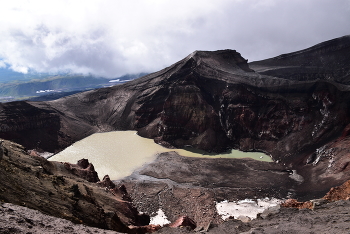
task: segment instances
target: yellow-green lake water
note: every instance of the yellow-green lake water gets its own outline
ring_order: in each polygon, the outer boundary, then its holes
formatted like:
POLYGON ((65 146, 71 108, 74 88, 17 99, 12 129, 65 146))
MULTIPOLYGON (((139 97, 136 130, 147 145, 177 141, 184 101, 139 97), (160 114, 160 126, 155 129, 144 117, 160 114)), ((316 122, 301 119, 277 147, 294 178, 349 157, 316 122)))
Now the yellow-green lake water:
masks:
POLYGON ((209 155, 197 153, 182 149, 168 149, 154 143, 153 139, 149 139, 138 136, 135 131, 113 131, 115 132, 100 133, 96 133, 75 143, 59 153, 51 157, 49 160, 74 163, 83 158, 88 159, 94 166, 101 180, 107 173, 113 181, 122 178, 131 174, 135 169, 140 167, 146 163, 153 161, 158 153, 174 151, 183 156, 189 157, 212 158, 251 158, 262 161, 272 162, 272 159, 266 154, 258 152, 244 152, 236 150, 233 150, 229 153, 209 155))

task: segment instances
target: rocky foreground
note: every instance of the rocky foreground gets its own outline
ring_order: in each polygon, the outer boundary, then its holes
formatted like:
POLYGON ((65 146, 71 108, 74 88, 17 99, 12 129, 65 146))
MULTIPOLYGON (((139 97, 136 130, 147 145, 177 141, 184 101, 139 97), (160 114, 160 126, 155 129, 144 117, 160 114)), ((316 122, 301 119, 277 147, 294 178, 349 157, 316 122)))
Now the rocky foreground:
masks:
MULTIPOLYGON (((276 214, 272 214, 265 218, 259 218, 246 223, 244 223, 238 220, 231 219, 219 225, 211 225, 205 233, 216 234, 234 234, 238 233, 245 234, 279 234, 283 233, 294 234, 310 234, 314 233, 323 234, 335 233, 340 234, 345 234, 350 232, 350 201, 340 201, 322 205, 312 210, 306 209, 300 210, 288 208, 283 208, 276 214)), ((173 229, 169 228, 163 228, 156 233, 173 234, 195 233, 185 228, 173 229)))
POLYGON ((16 205, 9 203, 0 203, 0 233, 40 233, 55 234, 78 233, 85 233, 108 234, 112 234, 121 233, 114 231, 90 227, 82 224, 77 224, 72 222, 68 220, 50 216, 36 210, 30 209, 26 207, 16 205))
MULTIPOLYGON (((259 218, 247 223, 237 220, 231 219, 219 225, 213 225, 209 226, 207 231, 202 230, 197 232, 188 227, 177 227, 179 228, 164 227, 155 233, 173 234, 192 233, 227 234, 245 233, 243 234, 272 234, 289 233, 293 234, 308 233, 316 233, 325 234, 334 233, 345 234, 350 232, 350 201, 339 201, 322 205, 313 210, 303 209, 305 210, 299 210, 288 208, 283 208, 276 214, 271 215, 265 218, 259 218)), ((0 233, 51 233, 49 234, 80 233, 113 234, 121 233, 118 232, 90 227, 82 224, 76 224, 66 220, 46 215, 38 211, 7 203, 0 204, 0 233)))
MULTIPOLYGON (((184 168, 180 169, 176 167, 171 170, 164 165, 164 171, 170 175, 168 179, 161 179, 162 170, 157 169, 157 164, 173 157, 172 161, 185 159, 175 154, 160 156, 156 161, 134 173, 131 177, 125 178, 126 187, 131 189, 131 196, 123 185, 119 188, 106 177, 100 182, 92 165, 85 160, 81 160, 75 165, 66 163, 52 162, 38 156, 28 154, 22 146, 5 140, 0 152, 0 233, 144 233, 148 232, 167 233, 191 233, 195 232, 222 233, 348 233, 350 226, 350 180, 341 186, 332 189, 323 198, 309 202, 298 202, 294 200, 286 200, 280 209, 273 212, 264 212, 250 222, 230 218, 224 222, 217 213, 214 202, 228 198, 241 199, 245 195, 249 197, 257 197, 269 194, 284 197, 291 187, 281 183, 284 177, 293 180, 286 172, 280 171, 280 166, 273 163, 268 166, 261 165, 252 170, 247 168, 254 165, 252 160, 242 160, 236 167, 246 165, 247 170, 241 169, 226 178, 211 178, 204 173, 200 175, 186 177, 182 172, 196 173, 196 169, 191 170, 184 168), (173 223, 162 227, 154 225, 149 225, 150 217, 145 214, 140 214, 135 207, 151 213, 159 208, 159 204, 173 223), (258 173, 268 173, 273 181, 267 182, 257 179, 249 184, 243 178, 254 170, 258 173), (242 186, 242 191, 231 186, 232 192, 227 183, 235 178, 242 180, 237 182, 237 187, 242 186), (183 183, 183 178, 193 178, 193 182, 183 183), (144 183, 131 183, 131 178, 136 179, 144 183), (275 184, 275 188, 271 187, 267 191, 268 183, 275 184), (252 189, 259 184, 261 189, 252 189), (242 172, 241 177, 237 176, 242 172)), ((213 166, 204 160, 196 165, 212 170, 213 166)), ((224 169, 219 159, 216 167, 224 169)))
POLYGON ((28 155, 22 146, 8 141, 4 141, 1 146, 0 165, 0 201, 16 204, 40 211, 45 214, 69 220, 75 223, 83 223, 90 226, 130 233, 143 233, 152 228, 149 224, 149 216, 144 214, 140 214, 132 204, 129 195, 123 186, 118 188, 106 177, 100 181, 92 165, 86 160, 81 160, 75 165, 65 163, 48 161, 44 158, 36 156, 28 155))

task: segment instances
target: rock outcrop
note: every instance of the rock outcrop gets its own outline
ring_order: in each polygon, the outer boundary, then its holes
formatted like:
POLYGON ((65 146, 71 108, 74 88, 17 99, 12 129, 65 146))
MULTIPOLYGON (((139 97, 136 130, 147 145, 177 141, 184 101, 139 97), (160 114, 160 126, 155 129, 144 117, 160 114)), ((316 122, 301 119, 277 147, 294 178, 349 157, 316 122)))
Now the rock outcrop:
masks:
POLYGON ((65 168, 71 172, 73 174, 90 182, 91 182, 95 183, 100 181, 98 177, 98 175, 94 168, 94 166, 86 159, 82 159, 78 161, 77 164, 64 163, 65 168))
POLYGON ((0 144, 0 160, 3 158, 4 152, 2 144, 3 144, 3 142, 1 139, 0 144))
POLYGON ((283 203, 280 205, 283 207, 293 208, 304 209, 313 209, 314 207, 313 203, 310 201, 303 202, 299 202, 295 199, 289 199, 287 200, 283 203))
POLYGON ((136 208, 132 204, 130 198, 127 194, 124 186, 120 189, 115 187, 112 191, 103 184, 98 184, 94 183, 98 178, 91 164, 86 160, 79 161, 77 165, 68 165, 63 163, 48 161, 41 157, 28 155, 23 147, 17 144, 8 141, 4 141, 3 146, 5 152, 0 162, 0 202, 8 202, 37 210, 45 214, 69 220, 75 223, 82 223, 86 225, 123 232, 134 233, 144 233, 155 228, 152 226, 147 226, 149 222, 149 216, 143 214, 139 214, 136 208))
POLYGON ((346 200, 350 200, 350 179, 343 184, 339 186, 330 189, 330 190, 323 198, 324 200, 331 201, 346 200))
POLYGON ((187 216, 182 216, 180 217, 174 222, 170 224, 169 223, 169 227, 175 228, 180 227, 189 227, 194 230, 197 226, 195 222, 190 218, 187 216))
POLYGON ((350 83, 350 66, 349 62, 350 56, 348 52, 350 49, 350 37, 349 35, 321 43, 306 49, 292 53, 280 55, 276 57, 260 61, 250 63, 249 67, 262 74, 278 77, 290 80, 305 81, 314 81, 319 80, 334 81, 337 83, 349 85, 350 83))
POLYGON ((77 224, 72 222, 68 220, 46 215, 36 210, 30 209, 26 207, 16 205, 8 203, 0 203, 0 233, 9 233, 13 234, 34 233, 59 234, 75 233, 84 234, 90 233, 99 234, 121 234, 123 233, 110 230, 96 228, 87 226, 83 224, 77 224))
MULTIPOLYGON (((288 196, 298 196, 298 192, 299 182, 290 177, 290 172, 284 166, 280 164, 258 161, 250 159, 230 159, 218 158, 214 159, 202 158, 192 158, 180 156, 173 152, 159 154, 156 160, 135 171, 133 174, 114 183, 125 185, 133 201, 133 203, 140 211, 148 213, 152 216, 156 215, 160 208, 171 222, 175 222, 179 216, 187 216, 194 220, 198 227, 207 227, 210 223, 218 224, 223 221, 220 215, 217 214, 216 203, 226 200, 232 201, 243 200, 247 198, 258 198, 273 197, 282 199, 288 196)), ((316 198, 323 196, 323 187, 321 189, 309 192, 316 198)))

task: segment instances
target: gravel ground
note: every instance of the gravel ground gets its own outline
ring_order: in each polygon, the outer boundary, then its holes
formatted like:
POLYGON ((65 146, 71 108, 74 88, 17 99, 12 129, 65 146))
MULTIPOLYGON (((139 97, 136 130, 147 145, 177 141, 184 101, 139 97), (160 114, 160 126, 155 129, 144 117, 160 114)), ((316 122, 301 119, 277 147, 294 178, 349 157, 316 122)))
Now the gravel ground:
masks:
POLYGON ((0 206, 0 233, 19 233, 32 234, 36 233, 57 234, 68 234, 66 233, 75 234, 73 233, 80 234, 88 233, 91 234, 118 234, 118 232, 90 227, 80 224, 75 224, 67 220, 54 217, 47 215, 35 210, 20 206, 15 205, 8 203, 2 203, 0 206))
MULTIPOLYGON (((299 210, 291 208, 281 208, 280 212, 269 216, 264 219, 260 218, 247 223, 236 220, 229 220, 219 225, 211 225, 206 233, 211 234, 233 234, 237 233, 246 234, 279 234, 283 233, 294 234, 327 234, 332 233, 343 234, 350 233, 350 201, 338 201, 319 206, 312 210, 299 210)), ((26 233, 24 234, 44 233, 61 234, 73 233, 119 234, 117 232, 90 227, 79 224, 75 224, 66 220, 46 215, 38 211, 8 203, 2 203, 0 206, 0 233, 26 233)), ((172 228, 166 227, 155 233, 178 234, 197 233, 187 228, 172 228)), ((198 230, 199 234, 204 230, 198 230)))
MULTIPOLYGON (((211 234, 234 234, 238 233, 245 234, 320 234, 328 234, 332 233, 341 234, 350 234, 350 201, 338 201, 322 205, 312 210, 306 209, 300 210, 292 208, 281 208, 280 212, 276 214, 270 215, 264 219, 260 218, 254 220, 246 223, 236 220, 230 220, 219 225, 212 225, 206 233, 211 234)), ((195 233, 185 228, 171 229, 173 228, 163 228, 157 232, 160 233, 168 234, 195 233)))

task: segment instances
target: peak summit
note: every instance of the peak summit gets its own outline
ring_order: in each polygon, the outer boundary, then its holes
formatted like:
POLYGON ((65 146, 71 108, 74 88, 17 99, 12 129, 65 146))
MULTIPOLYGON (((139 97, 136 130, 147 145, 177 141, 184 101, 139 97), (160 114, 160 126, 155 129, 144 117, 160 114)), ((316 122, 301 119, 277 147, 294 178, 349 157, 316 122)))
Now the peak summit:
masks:
POLYGON ((250 72, 252 71, 247 64, 248 60, 242 57, 240 53, 235 50, 227 49, 223 50, 211 51, 195 51, 186 57, 185 60, 193 59, 193 60, 197 62, 197 64, 203 63, 210 67, 228 72, 230 72, 234 70, 242 70, 246 72, 250 72))

